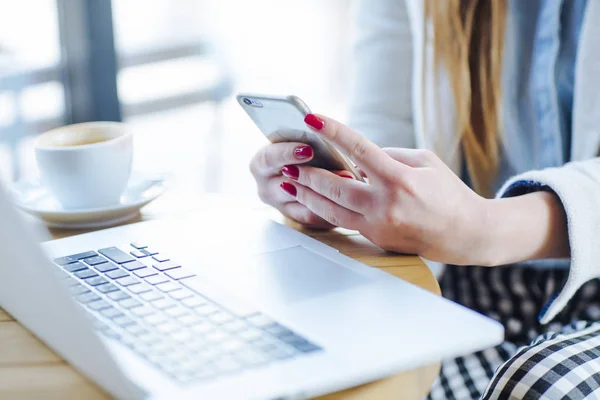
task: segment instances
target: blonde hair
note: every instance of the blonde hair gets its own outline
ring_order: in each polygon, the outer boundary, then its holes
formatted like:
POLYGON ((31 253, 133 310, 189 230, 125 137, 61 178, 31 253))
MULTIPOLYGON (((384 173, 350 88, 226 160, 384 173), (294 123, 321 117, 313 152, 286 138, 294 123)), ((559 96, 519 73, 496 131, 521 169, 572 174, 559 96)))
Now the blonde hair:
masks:
POLYGON ((457 129, 470 178, 476 191, 485 196, 491 196, 492 183, 497 173, 499 161, 499 121, 501 98, 501 70, 507 7, 508 0, 425 0, 426 31, 429 22, 433 27, 434 66, 437 72, 442 65, 446 70, 452 87, 457 115, 457 129))

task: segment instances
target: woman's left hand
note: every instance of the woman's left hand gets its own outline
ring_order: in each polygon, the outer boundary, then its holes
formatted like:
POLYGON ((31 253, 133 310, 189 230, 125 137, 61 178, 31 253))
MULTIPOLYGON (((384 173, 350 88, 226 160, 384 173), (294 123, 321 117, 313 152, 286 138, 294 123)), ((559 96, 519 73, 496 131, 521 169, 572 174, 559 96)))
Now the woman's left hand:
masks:
POLYGON ((419 255, 431 260, 454 264, 487 265, 484 240, 481 231, 487 216, 487 200, 477 194, 462 182, 435 154, 427 150, 402 149, 398 148, 382 149, 349 128, 334 120, 310 114, 305 120, 312 129, 349 156, 368 177, 369 184, 355 180, 343 178, 323 169, 300 165, 286 166, 281 172, 291 180, 281 184, 282 189, 323 219, 334 225, 358 231, 375 244, 386 250, 419 255))

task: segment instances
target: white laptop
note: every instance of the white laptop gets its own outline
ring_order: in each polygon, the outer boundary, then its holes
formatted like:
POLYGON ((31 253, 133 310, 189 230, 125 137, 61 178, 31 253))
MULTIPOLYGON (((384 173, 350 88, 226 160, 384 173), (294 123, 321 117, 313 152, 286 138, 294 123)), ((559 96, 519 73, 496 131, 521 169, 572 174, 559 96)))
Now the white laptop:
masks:
POLYGON ((503 340, 502 325, 375 268, 368 267, 309 237, 269 220, 236 217, 234 209, 230 221, 221 221, 207 213, 180 219, 145 222, 38 244, 31 224, 26 224, 13 207, 5 191, 0 186, 0 305, 91 380, 117 399, 159 398, 170 399, 263 399, 308 398, 372 381, 406 370, 496 345, 503 340))

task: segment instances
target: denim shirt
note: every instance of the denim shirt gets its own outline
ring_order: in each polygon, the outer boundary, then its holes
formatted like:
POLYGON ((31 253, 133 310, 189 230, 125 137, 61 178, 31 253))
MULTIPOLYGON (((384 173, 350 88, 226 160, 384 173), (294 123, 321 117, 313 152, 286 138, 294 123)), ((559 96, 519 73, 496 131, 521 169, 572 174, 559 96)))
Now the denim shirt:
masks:
POLYGON ((577 51, 581 27, 587 0, 510 0, 507 21, 502 84, 503 90, 502 139, 501 160, 498 177, 493 189, 498 190, 505 181, 513 175, 531 170, 560 166, 570 160, 573 96, 577 51))
MULTIPOLYGON (((496 192, 512 176, 531 170, 560 166, 570 160, 574 85, 579 37, 587 0, 511 0, 507 20, 502 83, 503 95, 503 121, 501 158, 497 180, 494 186, 496 192)), ((570 260, 536 260, 518 264, 541 268, 569 268, 570 260)), ((546 189, 535 182, 519 181, 509 189, 506 196, 546 189)))

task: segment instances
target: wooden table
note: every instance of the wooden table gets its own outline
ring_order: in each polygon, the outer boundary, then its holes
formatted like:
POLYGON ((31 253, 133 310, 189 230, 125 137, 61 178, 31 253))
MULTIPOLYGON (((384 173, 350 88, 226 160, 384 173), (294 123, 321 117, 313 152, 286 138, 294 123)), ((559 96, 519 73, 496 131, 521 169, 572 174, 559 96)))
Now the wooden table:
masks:
MULTIPOLYGON (((107 395, 72 368, 57 355, 0 308, 0 398, 5 399, 106 399, 107 395)), ((440 294, 440 289, 432 273, 418 257, 396 255, 385 252, 373 245, 360 235, 355 232, 343 230, 325 231, 308 231, 285 219, 272 210, 257 203, 247 204, 241 205, 256 213, 263 213, 266 218, 271 218, 302 231, 315 238, 368 265, 382 269, 398 277, 422 287, 436 294, 440 294)), ((320 400, 346 399, 421 399, 428 391, 439 371, 440 364, 436 364, 401 374, 369 384, 321 397, 320 400)), ((240 207, 240 201, 224 198, 220 196, 200 196, 192 194, 178 195, 169 194, 151 204, 143 210, 142 214, 130 222, 173 216, 191 211, 221 212, 225 215, 231 207, 240 207)), ((85 231, 63 230, 54 229, 49 231, 54 238, 70 236, 85 231)))

